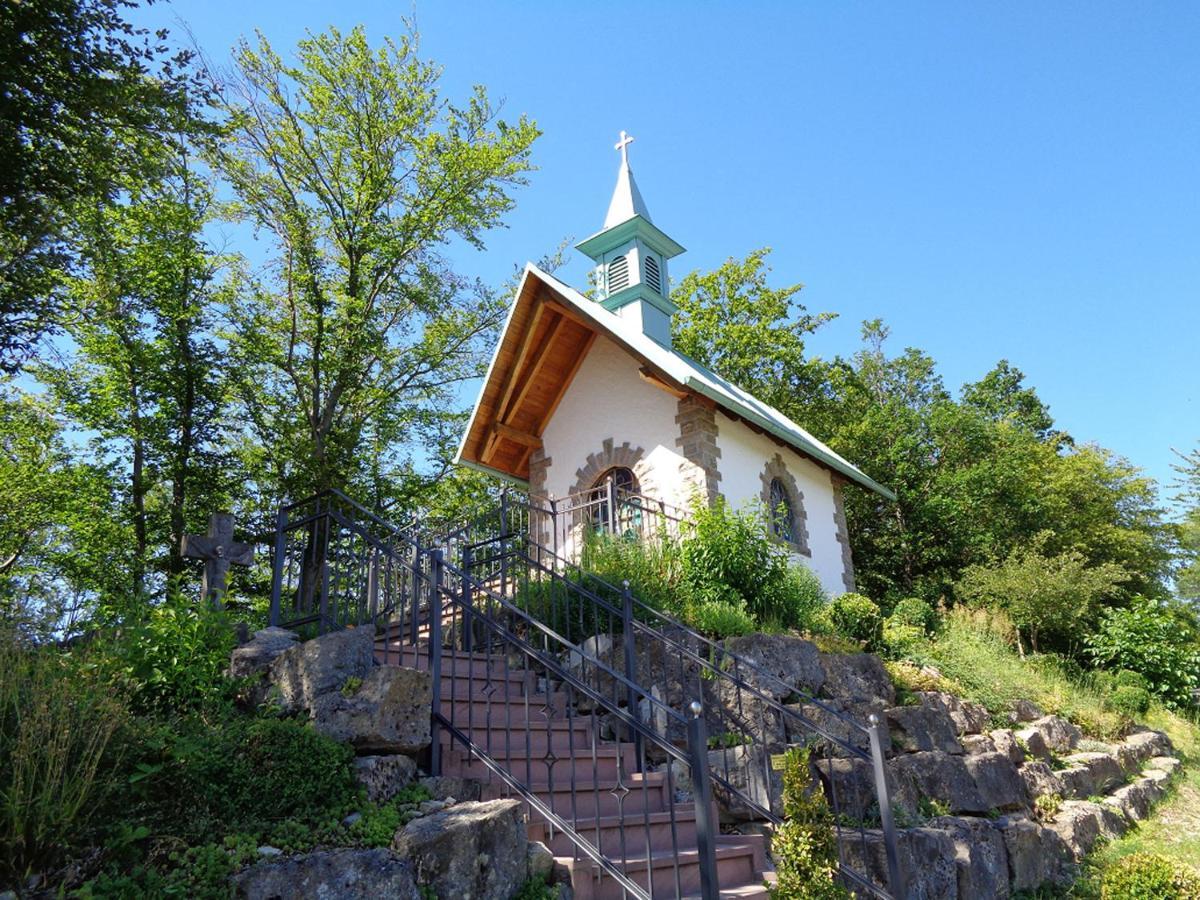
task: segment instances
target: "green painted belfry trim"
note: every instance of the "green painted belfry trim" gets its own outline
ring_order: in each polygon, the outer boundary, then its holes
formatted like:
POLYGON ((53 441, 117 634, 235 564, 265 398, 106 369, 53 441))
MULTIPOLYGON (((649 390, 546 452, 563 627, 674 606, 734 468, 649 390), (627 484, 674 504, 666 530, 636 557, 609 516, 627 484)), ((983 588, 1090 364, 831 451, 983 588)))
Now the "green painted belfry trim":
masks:
POLYGON ((640 299, 669 316, 678 311, 678 306, 669 299, 656 292, 643 283, 639 283, 623 289, 601 300, 601 304, 606 310, 614 311, 636 300, 640 299))
POLYGON ((671 258, 685 252, 685 248, 640 214, 635 216, 617 225, 594 234, 575 245, 576 249, 599 263, 606 252, 636 238, 641 240, 649 247, 667 259, 671 258))

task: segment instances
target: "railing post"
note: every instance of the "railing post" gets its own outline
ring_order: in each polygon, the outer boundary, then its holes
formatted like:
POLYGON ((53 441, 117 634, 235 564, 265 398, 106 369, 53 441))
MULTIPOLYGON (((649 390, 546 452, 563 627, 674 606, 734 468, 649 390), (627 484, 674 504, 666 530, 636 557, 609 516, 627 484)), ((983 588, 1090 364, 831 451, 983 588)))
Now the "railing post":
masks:
POLYGON ((696 809, 697 839, 700 866, 701 894, 703 900, 718 900, 719 888, 715 852, 716 823, 714 822, 712 796, 708 763, 707 732, 703 716, 703 708, 701 702, 693 700, 688 708, 688 747, 691 764, 694 801, 696 809))
POLYGON ((608 510, 607 522, 610 535, 615 535, 617 532, 614 478, 610 475, 606 480, 606 499, 608 510))
POLYGON ((431 568, 429 584, 430 602, 430 633, 429 646, 432 695, 431 718, 431 739, 430 772, 431 776, 441 775, 440 742, 440 727, 442 643, 441 591, 444 572, 442 550, 431 550, 430 554, 431 568))
POLYGON ((880 730, 880 720, 878 714, 872 713, 868 718, 868 733, 872 758, 875 786, 878 800, 888 868, 890 893, 894 900, 907 900, 907 890, 899 860, 898 841, 887 780, 880 730))
POLYGON ((409 593, 410 607, 410 642, 414 649, 417 647, 419 638, 419 604, 421 571, 420 567, 421 555, 420 550, 415 550, 411 567, 410 589, 409 593))
POLYGON ((507 598, 508 594, 508 552, 507 539, 509 535, 509 505, 508 490, 506 486, 502 492, 501 498, 500 521, 500 589, 501 596, 507 598))
POLYGON ((463 650, 468 653, 472 653, 474 626, 472 600, 472 592, 470 582, 470 570, 472 563, 472 549, 468 546, 464 546, 461 555, 461 601, 463 609, 463 650))
MULTIPOLYGON (((636 687, 637 683, 636 650, 633 623, 633 599, 629 580, 624 580, 623 585, 623 605, 622 618, 625 670, 625 674, 629 684, 627 690, 627 706, 630 716, 640 725, 640 712, 636 687)), ((634 728, 633 733, 638 770, 642 771, 644 767, 643 746, 644 738, 640 729, 634 728)))
POLYGON ((285 508, 281 507, 277 513, 274 549, 271 601, 269 619, 269 625, 278 627, 281 623, 281 607, 282 585, 285 566, 287 513, 285 508))

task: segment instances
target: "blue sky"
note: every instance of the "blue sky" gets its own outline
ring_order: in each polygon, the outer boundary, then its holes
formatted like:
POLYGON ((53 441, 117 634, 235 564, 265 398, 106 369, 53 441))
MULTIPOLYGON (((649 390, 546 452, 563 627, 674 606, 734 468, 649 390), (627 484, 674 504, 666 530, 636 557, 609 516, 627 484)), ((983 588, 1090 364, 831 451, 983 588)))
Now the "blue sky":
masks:
MULTIPOLYGON (((1002 357, 1024 370, 1064 429, 1122 453, 1160 481, 1170 481, 1171 447, 1192 448, 1200 438, 1200 4, 668 3, 333 3, 304 0, 177 0, 140 13, 144 22, 188 27, 213 61, 224 61, 237 38, 258 28, 283 52, 308 30, 364 24, 374 39, 403 30, 402 17, 416 15, 424 54, 445 66, 444 90, 453 99, 478 82, 505 101, 506 115, 530 114, 546 132, 535 147, 536 172, 504 229, 491 234, 486 253, 454 251, 460 270, 499 284, 517 263, 539 258, 566 237, 584 238, 601 224, 619 160, 612 146, 621 128, 636 136, 630 160, 655 222, 689 249, 672 264, 674 277, 769 244, 777 283, 803 282, 807 308, 840 314, 809 344, 825 356, 856 350, 861 319, 881 317, 892 327, 894 351, 911 344, 935 356, 950 387, 978 378, 1002 357)), ((562 276, 581 285, 587 268, 577 252, 562 276)))

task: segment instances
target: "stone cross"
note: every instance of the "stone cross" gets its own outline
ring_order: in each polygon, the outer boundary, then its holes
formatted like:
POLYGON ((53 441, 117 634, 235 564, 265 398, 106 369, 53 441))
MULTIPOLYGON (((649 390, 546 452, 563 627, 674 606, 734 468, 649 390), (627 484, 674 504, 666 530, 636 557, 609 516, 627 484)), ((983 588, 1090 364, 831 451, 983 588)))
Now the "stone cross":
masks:
POLYGON ((628 166, 627 148, 630 143, 634 142, 635 138, 628 136, 623 129, 620 133, 620 140, 614 145, 614 149, 619 150, 622 155, 622 164, 628 166))
POLYGON ((253 544, 239 543, 233 540, 234 516, 229 513, 213 513, 210 517, 207 535, 184 535, 181 544, 181 552, 184 557, 205 560, 201 592, 202 599, 212 603, 214 608, 219 608, 227 589, 227 576, 230 565, 248 566, 253 562, 254 548, 253 544))

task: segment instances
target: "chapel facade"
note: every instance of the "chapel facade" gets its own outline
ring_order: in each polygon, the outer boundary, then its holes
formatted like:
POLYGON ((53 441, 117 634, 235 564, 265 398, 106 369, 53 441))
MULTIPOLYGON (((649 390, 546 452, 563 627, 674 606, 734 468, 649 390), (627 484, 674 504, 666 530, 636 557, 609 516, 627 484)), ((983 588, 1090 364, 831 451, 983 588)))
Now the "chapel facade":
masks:
POLYGON ((594 297, 588 297, 532 265, 527 265, 458 453, 457 461, 518 483, 567 514, 568 531, 533 535, 560 548, 583 523, 569 517, 569 509, 607 509, 597 498, 627 497, 638 512, 653 505, 679 512, 721 496, 736 509, 755 503, 768 518, 771 533, 798 561, 812 569, 831 596, 854 589, 854 573, 842 495, 848 485, 894 499, 894 495, 777 410, 672 348, 669 262, 685 249, 653 223, 628 163, 628 139, 623 131, 617 147, 623 154, 616 185, 602 229, 576 246, 595 263, 594 297))

